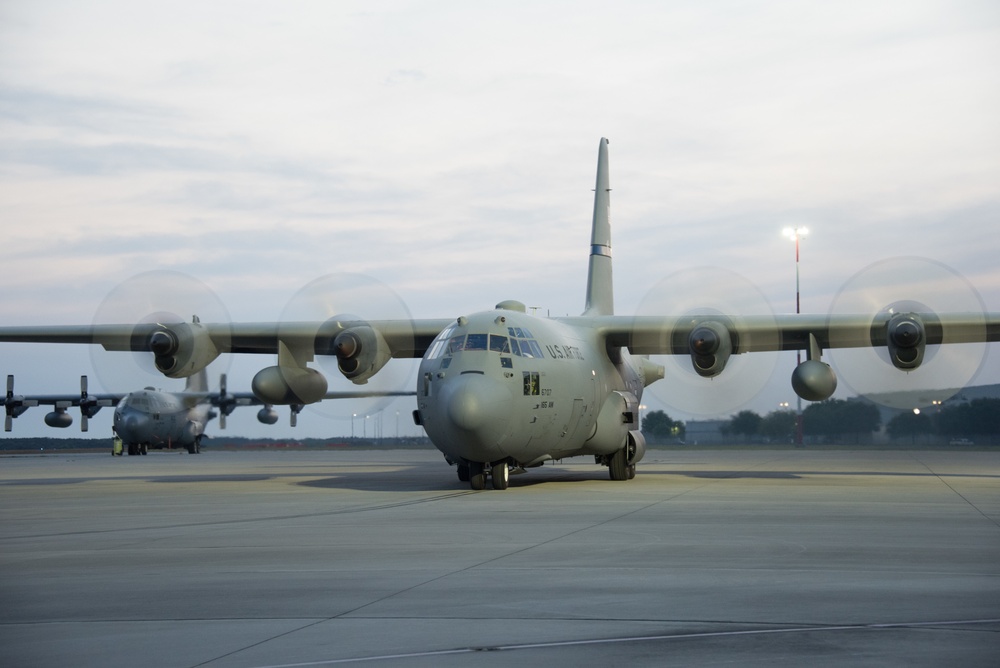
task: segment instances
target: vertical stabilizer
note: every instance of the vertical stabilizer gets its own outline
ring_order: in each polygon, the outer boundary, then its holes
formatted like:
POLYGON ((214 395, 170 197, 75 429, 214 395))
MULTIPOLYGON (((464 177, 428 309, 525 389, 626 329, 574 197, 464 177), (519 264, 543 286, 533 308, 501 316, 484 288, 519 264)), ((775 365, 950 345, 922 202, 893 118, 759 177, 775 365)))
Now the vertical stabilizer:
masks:
POLYGON ((590 256, 589 261, 588 280, 584 315, 613 315, 613 291, 610 225, 610 194, 608 156, 608 140, 603 137, 600 141, 596 182, 590 256))

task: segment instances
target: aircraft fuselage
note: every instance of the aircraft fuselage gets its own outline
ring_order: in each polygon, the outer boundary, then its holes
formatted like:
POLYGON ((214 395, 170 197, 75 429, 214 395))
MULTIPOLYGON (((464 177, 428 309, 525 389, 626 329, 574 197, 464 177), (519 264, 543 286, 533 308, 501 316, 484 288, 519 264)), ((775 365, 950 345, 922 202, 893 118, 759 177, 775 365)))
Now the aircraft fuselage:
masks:
MULTIPOLYGON (((431 441, 452 461, 491 464, 503 461, 515 466, 534 466, 546 460, 581 455, 609 456, 624 447, 631 425, 623 419, 626 403, 636 412, 644 383, 626 350, 607 350, 596 330, 528 314, 519 303, 509 301, 508 307, 459 318, 437 336, 420 363, 417 385, 418 416, 431 441)), ((638 416, 633 416, 631 429, 637 429, 638 416)))
POLYGON ((203 433, 207 410, 206 406, 191 406, 184 398, 173 393, 157 391, 149 388, 127 394, 119 403, 114 414, 114 430, 127 446, 147 446, 154 449, 183 447, 190 450, 194 448, 203 433))

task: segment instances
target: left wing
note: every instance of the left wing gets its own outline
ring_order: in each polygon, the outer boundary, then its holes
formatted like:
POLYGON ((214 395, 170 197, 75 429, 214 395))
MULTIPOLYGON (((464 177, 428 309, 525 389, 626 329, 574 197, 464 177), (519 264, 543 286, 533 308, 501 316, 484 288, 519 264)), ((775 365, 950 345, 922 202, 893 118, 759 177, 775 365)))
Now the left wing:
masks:
POLYGON ((88 421, 103 407, 116 405, 126 395, 122 394, 89 394, 87 390, 87 376, 81 376, 81 391, 77 394, 26 396, 14 394, 14 375, 7 375, 6 395, 0 401, 5 410, 5 432, 11 432, 13 419, 23 414, 30 407, 41 405, 51 405, 55 409, 45 416, 45 423, 52 427, 63 428, 71 426, 73 419, 65 410, 71 407, 79 407, 81 412, 81 431, 88 432, 88 421))

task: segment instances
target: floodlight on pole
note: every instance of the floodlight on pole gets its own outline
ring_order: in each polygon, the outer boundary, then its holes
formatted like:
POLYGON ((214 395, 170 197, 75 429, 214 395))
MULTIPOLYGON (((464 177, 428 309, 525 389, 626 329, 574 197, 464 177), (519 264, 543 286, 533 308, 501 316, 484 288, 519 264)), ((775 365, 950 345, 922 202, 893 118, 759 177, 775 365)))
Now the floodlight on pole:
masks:
MULTIPOLYGON (((801 237, 808 235, 809 231, 806 227, 784 227, 783 235, 793 240, 795 244, 795 256, 796 292, 795 300, 796 302, 796 314, 801 314, 800 285, 800 241, 801 237)), ((796 445, 801 447, 803 439, 803 426, 801 397, 797 397, 796 426, 796 445)), ((801 363, 801 350, 797 350, 797 365, 801 363)))

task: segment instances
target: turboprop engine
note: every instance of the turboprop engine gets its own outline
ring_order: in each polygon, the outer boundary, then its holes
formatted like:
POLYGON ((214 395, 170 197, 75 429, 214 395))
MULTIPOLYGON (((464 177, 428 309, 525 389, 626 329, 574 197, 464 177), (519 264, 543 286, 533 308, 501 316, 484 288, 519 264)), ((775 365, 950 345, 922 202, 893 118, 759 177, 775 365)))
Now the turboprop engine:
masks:
POLYGON ((714 320, 707 320, 699 323, 693 328, 688 336, 688 345, 694 370, 701 376, 710 378, 719 375, 724 369, 733 350, 732 339, 729 329, 721 322, 714 320))
POLYGON ((348 379, 357 384, 364 384, 391 359, 391 350, 380 332, 366 323, 352 325, 337 334, 332 341, 332 352, 336 355, 340 372, 348 379))
POLYGON ((145 343, 141 348, 154 353, 156 369, 170 378, 185 378, 205 368, 221 354, 208 332, 196 317, 192 323, 162 324, 155 325, 153 331, 146 336, 145 343))
POLYGON ((877 318, 872 327, 872 339, 873 345, 883 344, 887 347, 892 364, 898 369, 909 371, 918 368, 923 361, 928 335, 922 317, 914 313, 897 313, 889 318, 887 322, 880 322, 877 318))

